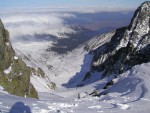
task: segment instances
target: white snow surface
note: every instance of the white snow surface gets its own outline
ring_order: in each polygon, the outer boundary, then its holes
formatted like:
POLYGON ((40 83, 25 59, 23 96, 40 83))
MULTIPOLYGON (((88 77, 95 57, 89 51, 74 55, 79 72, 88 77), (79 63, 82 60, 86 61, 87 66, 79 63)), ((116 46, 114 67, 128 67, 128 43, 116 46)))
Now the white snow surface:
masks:
MULTIPOLYGON (((29 43, 25 44, 19 43, 15 43, 14 48, 16 48, 17 53, 22 56, 25 62, 26 62, 28 66, 33 67, 40 67, 46 73, 47 79, 55 83, 59 89, 66 87, 73 87, 79 83, 83 78, 87 71, 88 72, 90 70, 90 66, 93 55, 88 54, 86 51, 84 51, 83 47, 78 48, 66 54, 59 54, 55 52, 50 51, 46 51, 46 49, 51 47, 51 42, 47 41, 49 42, 44 41, 46 42, 32 42, 32 44, 29 43)), ((33 76, 30 81, 34 84, 33 81, 33 76)), ((37 89, 39 92, 41 91, 37 89)), ((37 77, 36 80, 38 80, 37 77)), ((34 79, 35 81, 35 76, 34 79)))
MULTIPOLYGON (((149 113, 150 109, 149 107, 150 103, 150 81, 149 83, 150 77, 150 63, 147 63, 135 66, 130 70, 124 73, 119 75, 118 79, 114 85, 108 89, 108 94, 104 95, 100 97, 92 97, 88 96, 85 98, 78 99, 76 98, 71 98, 71 99, 52 94, 52 93, 44 92, 39 93, 40 99, 32 99, 14 96, 4 93, 1 89, 0 92, 0 111, 3 113, 22 113, 26 111, 26 112, 33 113, 102 113, 128 113, 149 113)), ((83 88, 74 88, 73 90, 72 88, 72 93, 74 93, 83 88)), ((89 85, 83 87, 88 89, 89 88, 93 87, 93 83, 89 85)), ((98 82, 94 84, 100 86, 102 81, 98 82)), ((66 94, 70 93, 70 89, 66 94)))
POLYGON ((14 59, 17 60, 19 58, 16 56, 14 56, 14 59))
MULTIPOLYGON (((40 41, 33 40, 25 42, 15 42, 15 38, 14 40, 13 47, 18 55, 13 57, 16 61, 20 55, 29 67, 39 67, 45 72, 46 76, 45 78, 40 77, 33 74, 31 77, 30 81, 34 86, 38 93, 40 99, 25 98, 11 95, 4 91, 3 87, 0 86, 0 113, 121 113, 149 113, 150 109, 150 81, 150 62, 143 64, 135 66, 131 69, 115 78, 112 76, 107 77, 101 80, 100 81, 102 73, 93 72, 91 78, 83 81, 84 76, 90 69, 91 62, 93 55, 89 54, 83 49, 85 47, 81 46, 66 54, 59 54, 50 50, 46 51, 54 45, 52 44, 57 42, 50 41, 40 41), (98 97, 94 97, 88 96, 95 91, 96 89, 99 93, 105 91, 105 95, 98 97), (114 81, 114 85, 105 90, 104 91, 103 87, 112 80, 114 81), (49 89, 48 84, 53 81, 57 86, 55 90, 49 89), (76 85, 82 84, 82 87, 76 87, 76 85)), ((7 26, 11 33, 11 39, 19 35, 33 35, 37 32, 40 34, 45 34, 49 33, 59 37, 59 32, 69 31, 67 32, 75 32, 67 26, 64 26, 64 21, 58 18, 59 16, 55 15, 53 18, 51 14, 43 17, 43 15, 35 15, 31 17, 28 14, 25 19, 20 15, 18 19, 13 15, 8 17, 8 19, 2 18, 5 20, 4 23, 11 23, 21 21, 18 27, 7 26), (55 28, 52 26, 53 24, 51 20, 55 20, 54 24, 55 28), (39 26, 44 25, 43 27, 37 28, 37 24, 39 26), (23 26, 22 27, 22 22, 26 21, 23 26), (34 22, 34 26, 29 25, 34 22), (30 28, 25 31, 24 28, 30 28), (20 31, 18 34, 18 30, 20 31)), ((96 49, 98 46, 110 41, 111 37, 116 32, 112 32, 101 37, 95 38, 88 43, 89 45, 88 49, 96 49)), ((142 36, 149 31, 149 27, 144 29, 139 29, 140 35, 142 36)), ((4 73, 9 74, 11 71, 11 66, 4 70, 4 73)), ((75 16, 70 14, 66 17, 73 17, 75 16)), ((127 31, 128 35, 131 31, 127 31)), ((148 21, 146 19, 145 25, 148 21)), ((139 28, 143 28, 140 25, 139 28)), ((33 36, 28 38, 34 38, 33 36)), ((123 45, 120 45, 121 48, 123 45)))
POLYGON ((8 68, 4 70, 5 75, 6 74, 9 74, 11 72, 12 68, 10 65, 8 68))
POLYGON ((46 51, 46 49, 51 47, 53 42, 42 41, 44 42, 20 43, 16 43, 12 46, 16 49, 17 56, 21 56, 28 66, 33 67, 41 67, 46 74, 45 79, 35 75, 32 75, 30 80, 33 85, 38 92, 39 100, 35 99, 31 99, 14 96, 7 94, 3 93, 3 91, 0 91, 0 110, 5 113, 11 111, 11 113, 19 113, 19 110, 29 110, 33 113, 97 113, 101 112, 108 113, 121 113, 119 112, 127 113, 125 112, 132 113, 139 113, 143 112, 145 113, 149 113, 150 98, 149 93, 150 87, 149 79, 150 81, 150 73, 149 69, 150 67, 150 63, 139 65, 134 67, 130 70, 120 75, 115 80, 113 76, 100 80, 102 73, 96 72, 92 73, 92 77, 88 80, 82 81, 84 76, 90 69, 91 61, 93 56, 84 51, 83 46, 80 47, 66 54, 59 54, 55 52, 50 51, 46 51), (95 89, 99 92, 103 92, 104 90, 103 88, 112 78, 115 84, 111 87, 106 90, 107 94, 100 97, 93 97, 87 95, 91 94, 95 89), (47 85, 51 82, 55 82, 57 86, 55 90, 50 89, 47 85), (75 87, 82 82, 83 87, 75 87), (22 107, 17 108, 18 105, 22 107))

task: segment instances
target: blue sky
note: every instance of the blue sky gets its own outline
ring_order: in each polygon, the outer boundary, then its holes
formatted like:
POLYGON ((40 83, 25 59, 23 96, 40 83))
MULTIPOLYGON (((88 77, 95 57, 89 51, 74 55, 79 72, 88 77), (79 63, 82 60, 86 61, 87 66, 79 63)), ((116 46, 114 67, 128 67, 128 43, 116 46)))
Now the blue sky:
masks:
POLYGON ((117 7, 122 8, 135 8, 141 4, 141 3, 145 1, 146 0, 0 0, 0 8, 6 8, 23 7, 108 7, 113 8, 117 7))

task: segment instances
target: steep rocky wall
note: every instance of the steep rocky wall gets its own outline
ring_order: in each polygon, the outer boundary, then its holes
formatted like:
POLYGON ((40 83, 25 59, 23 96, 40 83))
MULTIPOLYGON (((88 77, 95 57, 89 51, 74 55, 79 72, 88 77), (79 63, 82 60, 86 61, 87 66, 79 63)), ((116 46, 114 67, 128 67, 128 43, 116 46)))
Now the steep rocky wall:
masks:
MULTIPOLYGON (((150 2, 148 1, 146 2, 145 2, 140 6, 139 6, 134 15, 129 26, 123 28, 117 29, 114 35, 112 36, 110 41, 105 43, 102 45, 100 44, 95 50, 92 49, 94 48, 90 48, 93 52, 94 50, 94 55, 93 61, 91 67, 92 72, 93 70, 100 71, 105 71, 105 74, 104 72, 103 77, 113 74, 117 76, 119 74, 130 69, 134 66, 139 64, 146 63, 150 61, 150 2)), ((97 43, 99 42, 95 42, 93 43, 97 43)))
POLYGON ((26 65, 22 60, 22 59, 16 56, 15 57, 15 53, 11 45, 9 38, 9 32, 5 29, 3 24, 1 20, 0 21, 0 85, 3 86, 5 90, 11 94, 12 94, 25 97, 38 98, 38 95, 35 89, 31 83, 30 82, 31 69, 28 67, 26 65))

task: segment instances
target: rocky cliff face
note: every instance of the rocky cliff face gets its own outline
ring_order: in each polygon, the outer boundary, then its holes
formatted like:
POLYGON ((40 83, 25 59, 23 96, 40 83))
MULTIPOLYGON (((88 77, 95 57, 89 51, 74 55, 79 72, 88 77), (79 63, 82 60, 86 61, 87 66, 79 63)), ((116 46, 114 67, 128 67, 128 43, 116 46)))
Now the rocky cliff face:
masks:
POLYGON ((135 13, 129 26, 127 27, 121 28, 116 30, 115 32, 106 34, 100 37, 98 37, 96 41, 89 42, 85 48, 89 50, 94 52, 94 56, 93 61, 91 66, 91 70, 101 71, 105 71, 105 72, 102 77, 113 74, 116 76, 121 73, 127 70, 128 70, 134 66, 139 64, 149 62, 150 60, 150 2, 144 2, 135 12, 135 13), (96 43, 96 46, 97 47, 93 46, 92 47, 93 43, 96 43), (104 41, 104 37, 105 35, 105 39, 104 41))
POLYGON ((31 69, 28 67, 26 65, 22 60, 22 59, 16 56, 15 57, 15 53, 12 47, 9 39, 9 35, 8 31, 4 28, 2 21, 0 19, 0 85, 4 87, 5 90, 11 94, 17 95, 20 96, 35 98, 38 98, 37 92, 36 91, 32 84, 30 82, 31 69))

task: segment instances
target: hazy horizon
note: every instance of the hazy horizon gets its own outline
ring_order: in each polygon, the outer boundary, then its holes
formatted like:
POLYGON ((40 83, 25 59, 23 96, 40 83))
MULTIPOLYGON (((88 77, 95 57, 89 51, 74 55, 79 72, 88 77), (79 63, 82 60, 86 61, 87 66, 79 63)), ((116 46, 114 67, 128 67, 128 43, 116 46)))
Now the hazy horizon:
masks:
POLYGON ((40 7, 45 8, 43 7, 54 8, 77 8, 75 7, 82 8, 91 8, 91 7, 103 9, 108 10, 108 9, 113 10, 119 10, 127 9, 131 10, 132 9, 136 9, 139 5, 145 1, 146 0, 28 0, 24 1, 16 0, 0 0, 0 9, 17 8, 36 8, 40 7))

